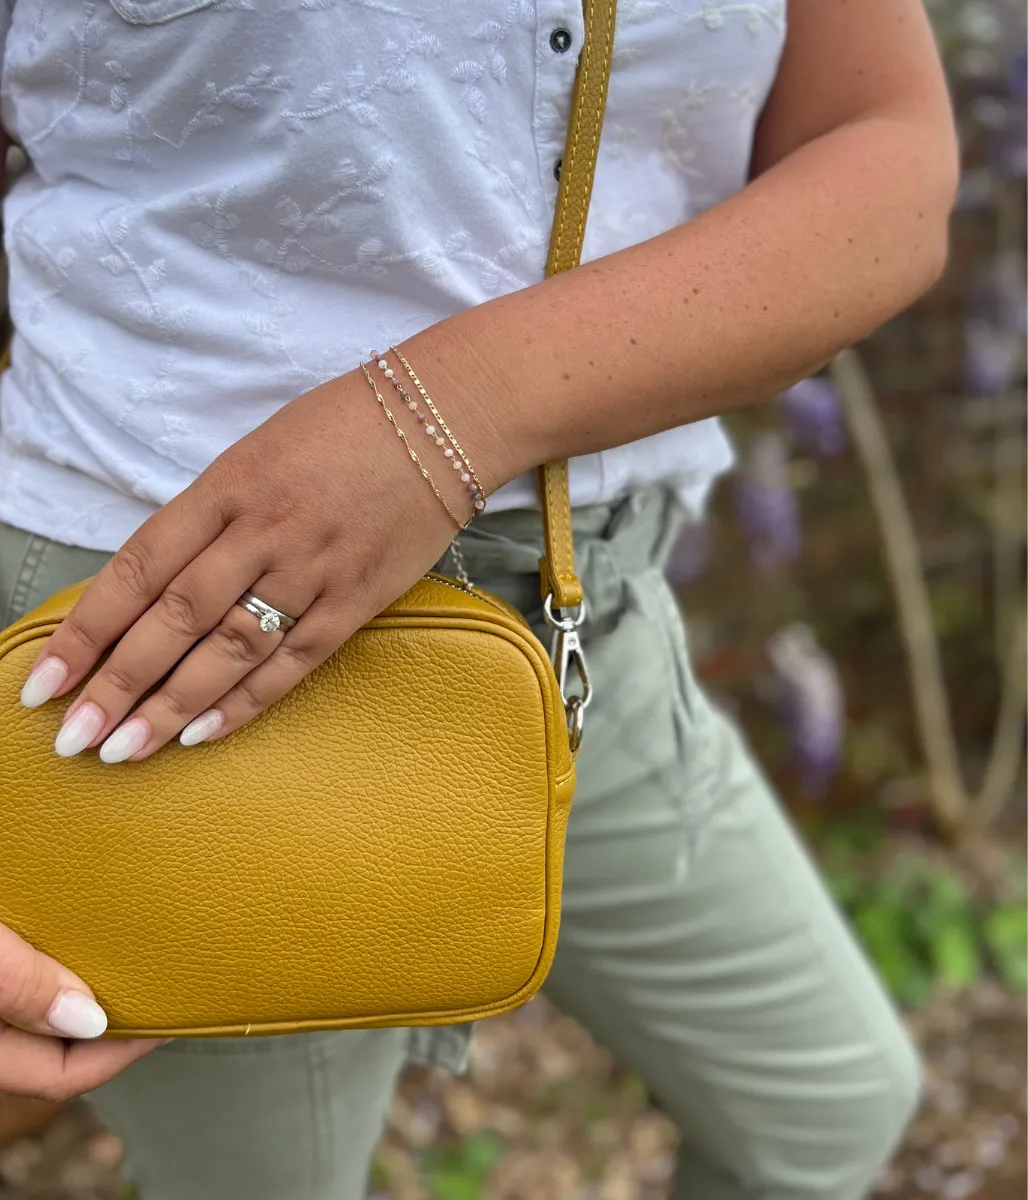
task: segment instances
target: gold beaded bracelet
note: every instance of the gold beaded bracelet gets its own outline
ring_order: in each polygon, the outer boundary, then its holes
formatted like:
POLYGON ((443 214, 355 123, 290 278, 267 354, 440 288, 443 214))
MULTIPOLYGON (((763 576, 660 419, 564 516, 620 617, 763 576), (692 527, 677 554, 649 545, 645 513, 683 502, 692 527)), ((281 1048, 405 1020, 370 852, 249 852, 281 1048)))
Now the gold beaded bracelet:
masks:
POLYGON ((395 345, 390 347, 406 371, 431 412, 438 422, 443 432, 450 441, 457 454, 463 459, 468 473, 476 486, 479 497, 485 502, 485 490, 480 480, 465 453, 447 426, 418 377, 401 351, 395 345))
POLYGON ((377 400, 397 435, 402 442, 411 460, 416 466, 451 520, 455 523, 459 531, 466 529, 471 520, 462 523, 451 508, 446 499, 436 485, 429 471, 425 468, 416 452, 411 445, 404 431, 400 428, 380 391, 365 362, 361 360, 360 367, 377 400))
POLYGON ((391 351, 404 368, 438 425, 431 423, 417 402, 404 387, 384 355, 372 351, 372 358, 384 376, 395 388, 426 434, 431 437, 455 470, 460 472, 460 479, 469 492, 476 516, 486 509, 486 495, 480 480, 467 458, 465 453, 444 421, 421 382, 404 356, 396 347, 392 346, 391 351))

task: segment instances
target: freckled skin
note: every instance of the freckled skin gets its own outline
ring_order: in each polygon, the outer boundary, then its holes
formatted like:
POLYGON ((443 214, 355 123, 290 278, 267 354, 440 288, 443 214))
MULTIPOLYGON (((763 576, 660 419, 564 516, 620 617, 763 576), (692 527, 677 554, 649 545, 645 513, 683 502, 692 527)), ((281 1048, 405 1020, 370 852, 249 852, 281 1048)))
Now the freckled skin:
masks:
POLYGON ((944 261, 948 218, 956 183, 956 144, 944 79, 920 0, 791 0, 788 39, 780 71, 756 133, 749 187, 669 233, 563 277, 453 319, 487 344, 505 321, 532 326, 533 361, 502 364, 529 409, 524 418, 535 448, 526 460, 587 452, 766 397, 812 371, 902 308, 934 281, 944 261), (554 405, 545 380, 547 365, 569 360, 587 361, 554 405), (545 403, 535 409, 519 384, 533 371, 545 403), (590 412, 590 437, 584 435, 581 412, 590 412), (624 403, 627 388, 633 396, 630 416, 624 403), (490 308, 502 315, 487 323, 490 308))

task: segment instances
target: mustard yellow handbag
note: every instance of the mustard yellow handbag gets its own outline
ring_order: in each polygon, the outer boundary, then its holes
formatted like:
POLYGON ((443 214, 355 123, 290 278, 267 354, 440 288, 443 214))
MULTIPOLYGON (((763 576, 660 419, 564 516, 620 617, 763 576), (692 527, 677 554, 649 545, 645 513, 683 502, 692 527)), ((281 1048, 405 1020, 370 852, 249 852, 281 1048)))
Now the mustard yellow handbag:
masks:
MULTIPOLYGON (((116 1037, 271 1034, 306 1030, 461 1022, 498 1013, 524 1002, 542 986, 558 933, 564 841, 587 686, 575 627, 583 596, 574 566, 566 461, 542 468, 545 556, 541 563, 545 609, 555 628, 554 664, 519 613, 498 598, 439 575, 429 575, 365 627, 281 702, 226 740, 185 750, 174 743, 149 760, 109 770, 92 755, 62 761, 50 749, 71 696, 32 711, 19 706, 19 690, 37 654, 85 588, 66 589, 0 634, 0 920, 91 984, 116 1037), (566 699, 563 678, 572 662, 581 670, 585 695, 566 699)), ((586 0, 587 37, 579 64, 547 271, 553 273, 578 264, 607 89, 615 6, 612 0, 586 0)))

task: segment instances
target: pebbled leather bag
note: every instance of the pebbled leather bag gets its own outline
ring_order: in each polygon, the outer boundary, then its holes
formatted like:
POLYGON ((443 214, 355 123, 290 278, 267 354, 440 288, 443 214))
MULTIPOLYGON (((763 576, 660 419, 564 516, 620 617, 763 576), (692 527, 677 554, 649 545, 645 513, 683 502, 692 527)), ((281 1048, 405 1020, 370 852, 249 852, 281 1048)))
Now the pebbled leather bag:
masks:
MULTIPOLYGON (((109 770, 92 755, 61 761, 50 748, 72 695, 33 711, 19 706, 20 687, 39 651, 86 586, 67 588, 0 634, 0 921, 89 981, 109 1017, 112 1037, 274 1034, 307 1030, 462 1022, 502 1012, 528 1000, 542 985, 554 954, 559 922, 563 850, 588 684, 576 631, 583 599, 574 564, 566 461, 541 468, 545 555, 540 564, 546 612, 554 629, 553 662, 517 610, 485 592, 432 573, 373 620, 280 702, 228 739, 184 750, 175 742, 149 760, 109 770), (582 674, 583 695, 566 698, 565 678, 572 665, 582 674)), ((547 271, 567 270, 579 261, 606 95, 614 27, 614 0, 586 0, 586 38, 576 80, 547 271)))

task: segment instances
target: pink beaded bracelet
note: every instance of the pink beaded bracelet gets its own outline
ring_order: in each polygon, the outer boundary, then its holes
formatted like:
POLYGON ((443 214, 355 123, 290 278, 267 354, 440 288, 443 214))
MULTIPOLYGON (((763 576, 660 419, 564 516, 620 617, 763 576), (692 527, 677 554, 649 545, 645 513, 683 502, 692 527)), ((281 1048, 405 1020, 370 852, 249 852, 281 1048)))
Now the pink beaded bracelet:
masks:
MULTIPOLYGON (((409 457, 431 489, 451 520, 457 525, 458 533, 466 529, 470 521, 464 523, 452 510, 430 474, 421 461, 406 435, 397 423, 368 368, 366 363, 362 361, 359 366, 385 415, 404 447, 409 457)), ((463 568, 459 559, 458 561, 458 578, 463 568)), ((466 570, 462 581, 466 583, 466 570)))
POLYGON ((432 423, 417 401, 403 385, 384 355, 372 350, 371 358, 387 380, 392 384, 427 435, 431 437, 459 476, 461 482, 467 488, 476 516, 486 509, 486 496, 480 481, 462 449, 455 439, 428 395, 421 382, 402 353, 394 346, 391 350, 403 367, 437 423, 432 423))

